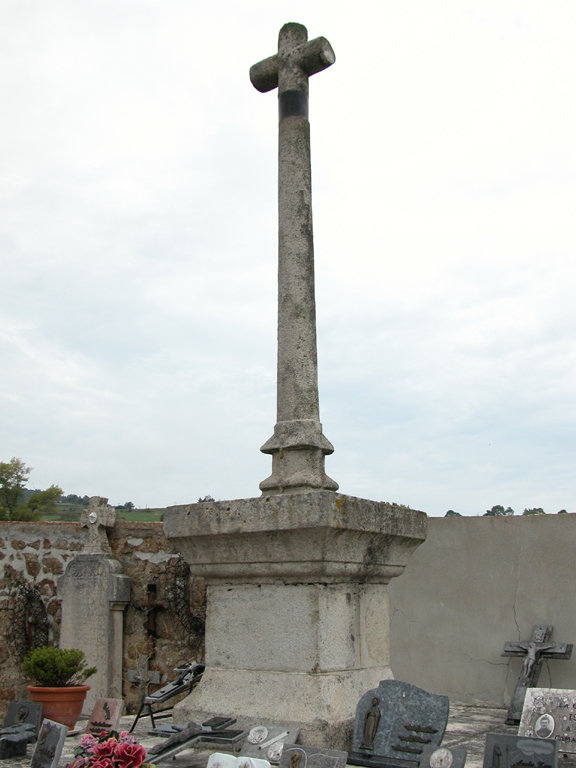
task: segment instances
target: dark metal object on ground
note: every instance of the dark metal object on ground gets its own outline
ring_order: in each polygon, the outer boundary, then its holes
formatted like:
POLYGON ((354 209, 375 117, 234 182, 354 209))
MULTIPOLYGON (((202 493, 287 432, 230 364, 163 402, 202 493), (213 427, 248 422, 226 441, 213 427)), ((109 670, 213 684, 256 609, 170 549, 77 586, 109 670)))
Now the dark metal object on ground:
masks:
POLYGON ((143 714, 145 707, 147 710, 144 714, 150 717, 153 729, 156 728, 155 718, 161 718, 169 715, 161 713, 171 712, 174 707, 169 707, 153 710, 152 706, 156 704, 161 704, 185 692, 190 693, 201 679, 206 666, 201 663, 191 663, 174 670, 179 673, 176 679, 153 693, 144 697, 129 733, 132 733, 139 719, 143 714))
POLYGON ((522 641, 506 642, 501 656, 516 657, 524 657, 523 665, 507 715, 506 724, 515 725, 520 723, 521 716, 527 689, 536 687, 544 659, 570 659, 574 645, 548 642, 554 627, 550 625, 538 625, 533 627, 532 637, 530 641, 522 641))
POLYGON ((212 718, 201 725, 191 722, 180 731, 175 733, 164 741, 156 745, 148 751, 147 759, 154 762, 155 764, 174 756, 180 752, 190 748, 199 742, 235 744, 244 738, 247 732, 243 730, 225 730, 228 725, 232 725, 237 720, 227 717, 212 718))

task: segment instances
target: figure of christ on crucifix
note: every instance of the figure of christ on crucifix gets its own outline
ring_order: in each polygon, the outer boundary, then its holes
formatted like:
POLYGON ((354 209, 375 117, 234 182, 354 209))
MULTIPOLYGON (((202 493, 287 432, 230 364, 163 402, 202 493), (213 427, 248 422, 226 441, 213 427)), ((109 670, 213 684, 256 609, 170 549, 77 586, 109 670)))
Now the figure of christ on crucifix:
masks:
POLYGON ((505 643, 502 656, 509 656, 524 657, 522 668, 507 716, 506 724, 519 724, 527 688, 536 687, 542 665, 544 659, 570 659, 573 645, 550 642, 549 641, 554 626, 538 625, 533 628, 531 641, 513 641, 505 643))

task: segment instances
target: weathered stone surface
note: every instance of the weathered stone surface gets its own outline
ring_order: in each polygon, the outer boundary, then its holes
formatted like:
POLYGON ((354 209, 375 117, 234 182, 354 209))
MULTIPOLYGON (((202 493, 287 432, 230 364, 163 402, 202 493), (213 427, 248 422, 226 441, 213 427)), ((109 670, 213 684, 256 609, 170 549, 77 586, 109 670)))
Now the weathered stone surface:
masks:
POLYGON ((377 688, 369 691, 362 696, 357 706, 352 749, 349 760, 352 764, 374 766, 384 765, 387 760, 406 760, 419 761, 424 746, 439 747, 448 721, 449 707, 448 697, 430 693, 420 688, 401 681, 386 680, 381 682, 377 688))
POLYGON ((45 556, 42 561, 42 567, 45 573, 51 573, 49 574, 59 575, 63 573, 64 569, 63 565, 61 561, 55 557, 49 556, 45 556))
POLYGON ((280 578, 285 583, 358 581, 362 583, 384 583, 401 574, 412 552, 426 538, 427 520, 425 513, 326 491, 303 493, 167 507, 164 519, 166 537, 177 546, 189 564, 192 574, 202 576, 208 584, 249 581, 258 583, 275 582, 280 578))
POLYGON ((31 768, 57 768, 65 744, 68 728, 65 726, 47 719, 45 719, 42 724, 32 756, 31 764, 31 768))
POLYGON ((11 544, 12 548, 17 550, 21 550, 25 548, 27 544, 23 541, 18 539, 12 539, 11 544))
POLYGON ((37 554, 33 553, 25 553, 26 567, 27 572, 30 576, 35 577, 40 573, 41 567, 37 554))

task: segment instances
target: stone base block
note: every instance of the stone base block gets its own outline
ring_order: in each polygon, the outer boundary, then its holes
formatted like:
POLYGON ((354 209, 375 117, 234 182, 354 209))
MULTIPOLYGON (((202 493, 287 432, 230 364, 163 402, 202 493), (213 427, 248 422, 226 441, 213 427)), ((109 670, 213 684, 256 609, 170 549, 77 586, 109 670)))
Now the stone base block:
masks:
POLYGON ((393 678, 389 666, 365 669, 313 674, 289 672, 240 670, 208 668, 197 688, 174 708, 174 720, 181 725, 190 721, 201 722, 213 716, 234 716, 239 727, 251 727, 262 722, 272 726, 301 727, 300 742, 305 745, 350 751, 356 707, 361 696, 369 690, 377 687, 381 680, 393 678))

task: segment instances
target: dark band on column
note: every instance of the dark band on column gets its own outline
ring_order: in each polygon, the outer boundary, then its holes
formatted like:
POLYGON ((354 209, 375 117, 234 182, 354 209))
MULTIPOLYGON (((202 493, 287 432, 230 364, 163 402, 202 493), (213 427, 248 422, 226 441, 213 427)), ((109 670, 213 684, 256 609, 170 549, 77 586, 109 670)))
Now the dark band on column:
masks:
POLYGON ((279 94, 279 122, 285 118, 291 116, 301 116, 308 119, 308 94, 299 90, 287 90, 279 94))

